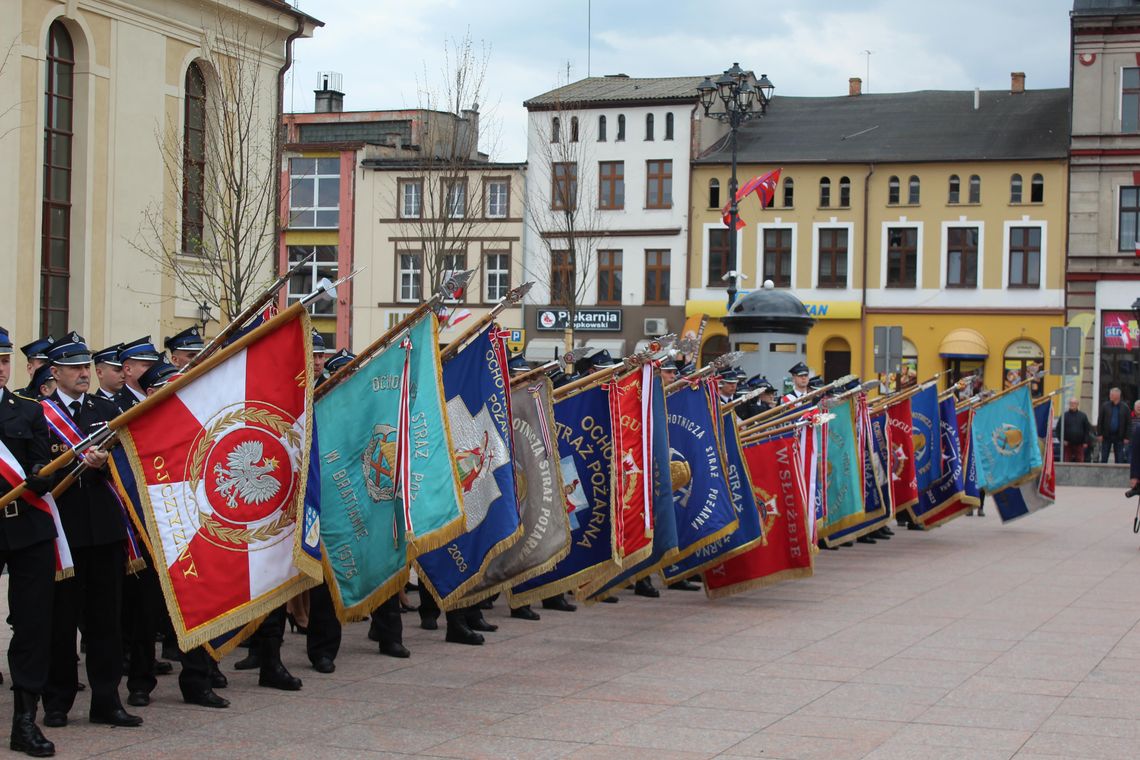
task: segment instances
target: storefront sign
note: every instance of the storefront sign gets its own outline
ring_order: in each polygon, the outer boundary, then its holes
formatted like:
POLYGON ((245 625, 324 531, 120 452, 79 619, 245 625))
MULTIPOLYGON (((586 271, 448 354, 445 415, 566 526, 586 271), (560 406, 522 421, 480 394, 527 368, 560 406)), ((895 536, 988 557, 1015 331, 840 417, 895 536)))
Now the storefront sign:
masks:
POLYGON ((1103 342, 1103 348, 1136 349, 1140 340, 1140 331, 1133 315, 1130 311, 1102 311, 1101 315, 1103 342))
MULTIPOLYGON (((574 325, 574 331, 620 331, 622 327, 622 311, 618 309, 578 309, 575 314, 574 325)), ((549 331, 564 330, 569 322, 570 315, 569 310, 558 308, 546 308, 537 310, 537 329, 541 331, 549 331)))

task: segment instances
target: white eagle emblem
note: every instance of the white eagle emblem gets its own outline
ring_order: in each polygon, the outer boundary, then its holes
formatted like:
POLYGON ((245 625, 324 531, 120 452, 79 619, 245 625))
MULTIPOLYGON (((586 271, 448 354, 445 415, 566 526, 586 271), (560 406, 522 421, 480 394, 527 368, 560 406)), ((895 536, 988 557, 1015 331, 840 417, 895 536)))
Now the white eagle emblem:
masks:
POLYGON ((281 486, 280 482, 269 474, 278 469, 278 461, 274 458, 263 458, 263 444, 257 441, 246 441, 237 445, 227 456, 228 469, 219 464, 214 466, 216 492, 225 498, 229 508, 237 508, 237 496, 248 503, 259 504, 272 499, 278 492, 281 486))

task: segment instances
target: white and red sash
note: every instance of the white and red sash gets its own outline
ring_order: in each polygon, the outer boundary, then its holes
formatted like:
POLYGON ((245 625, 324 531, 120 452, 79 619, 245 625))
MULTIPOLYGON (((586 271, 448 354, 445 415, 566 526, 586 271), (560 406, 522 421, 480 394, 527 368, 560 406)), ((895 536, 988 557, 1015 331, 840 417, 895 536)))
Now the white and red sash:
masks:
MULTIPOLYGON (((57 506, 50 492, 40 497, 26 488, 20 498, 33 507, 50 515, 55 526, 56 536, 54 541, 55 557, 55 576, 57 580, 74 576, 74 565, 57 506)), ((15 488, 25 482, 26 475, 20 463, 4 443, 0 440, 0 479, 7 483, 8 488, 15 488)))

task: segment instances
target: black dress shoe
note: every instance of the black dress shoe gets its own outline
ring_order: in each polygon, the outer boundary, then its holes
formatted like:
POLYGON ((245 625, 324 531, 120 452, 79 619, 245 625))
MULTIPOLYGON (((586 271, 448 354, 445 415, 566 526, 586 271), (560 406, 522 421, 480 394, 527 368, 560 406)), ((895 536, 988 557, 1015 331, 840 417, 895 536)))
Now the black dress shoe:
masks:
POLYGON ((490 623, 483 618, 480 618, 468 624, 468 626, 472 631, 489 632, 494 632, 498 630, 498 625, 490 623))
POLYGON ((634 591, 635 595, 651 598, 659 598, 660 594, 659 590, 655 588, 649 578, 645 578, 636 582, 634 586, 634 591))
POLYGON ((384 655, 401 659, 410 657, 410 652, 402 643, 396 642, 382 642, 379 646, 379 652, 384 655))
POLYGON ((481 610, 492 610, 494 607, 494 598, 488 598, 479 602, 477 606, 481 610))
POLYGON ((336 668, 334 661, 328 657, 320 657, 313 662, 312 665, 317 672, 327 674, 334 672, 336 668))
POLYGON ((260 654, 255 652, 253 648, 251 648, 245 658, 235 663, 234 666, 235 670, 253 670, 261 667, 261 659, 260 654))
POLYGON ((68 717, 66 713, 62 712, 45 710, 43 721, 43 725, 47 727, 64 727, 68 725, 68 717))
POLYGON ((219 689, 228 687, 228 678, 216 668, 211 670, 210 679, 210 686, 214 689, 219 689))
POLYGON ((907 529, 913 531, 924 531, 924 527, 917 523, 912 522, 907 524, 907 529))
POLYGON ((196 694, 183 694, 183 699, 185 703, 211 708, 226 708, 230 705, 230 701, 218 695, 210 688, 196 694))
POLYGON ((883 526, 879 531, 882 535, 887 536, 894 536, 894 531, 888 526, 883 526))
POLYGON ((843 543, 840 545, 843 547, 849 548, 854 546, 856 542, 852 541, 848 541, 843 543))
POLYGON ((456 643, 470 645, 483 645, 485 640, 482 635, 476 632, 466 625, 449 625, 446 634, 445 640, 450 643, 456 643))
POLYGON ((421 618, 420 627, 425 630, 438 630, 438 620, 434 618, 421 618))
POLYGON ((616 597, 611 595, 600 599, 599 601, 603 603, 611 604, 615 604, 619 602, 619 599, 616 597))
POLYGON ((533 611, 529 604, 516 609, 512 609, 510 615, 513 618, 533 621, 537 621, 541 619, 539 614, 533 611))
POLYGON ((288 691, 296 691, 302 689, 302 680, 294 676, 286 669, 284 665, 279 662, 274 665, 262 668, 259 674, 259 686, 288 691))
POLYGON ((698 585, 687 579, 681 580, 668 584, 668 588, 673 590, 694 591, 699 591, 701 587, 698 585))
POLYGON ((164 660, 156 660, 154 668, 154 672, 156 676, 163 676, 173 674, 173 665, 171 662, 164 660))
POLYGON ((868 535, 857 537, 856 542, 864 544, 876 544, 878 540, 868 535))
POLYGON ((564 596, 559 595, 542 601, 542 605, 543 609, 567 612, 573 612, 577 609, 576 605, 566 600, 564 596))
POLYGON ((149 693, 142 691, 133 691, 128 694, 127 700, 127 704, 131 706, 138 707, 148 706, 151 700, 150 699, 149 693))
POLYGON ((121 707, 115 707, 110 709, 91 710, 89 714, 89 720, 91 723, 108 725, 120 727, 137 727, 143 725, 143 720, 141 717, 129 714, 121 707))

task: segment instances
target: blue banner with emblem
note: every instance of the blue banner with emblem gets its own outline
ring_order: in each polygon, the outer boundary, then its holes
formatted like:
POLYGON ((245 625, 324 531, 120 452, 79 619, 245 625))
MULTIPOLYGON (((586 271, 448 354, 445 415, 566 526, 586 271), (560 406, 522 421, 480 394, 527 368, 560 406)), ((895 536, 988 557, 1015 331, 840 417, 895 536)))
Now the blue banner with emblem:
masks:
POLYGON ((621 567, 616 559, 616 542, 611 503, 614 455, 608 392, 603 387, 594 387, 579 393, 556 401, 554 405, 555 425, 562 477, 564 503, 570 518, 571 534, 571 550, 552 570, 514 587, 511 593, 512 605, 529 604, 559 593, 578 589, 621 567))
POLYGON ((924 524, 927 516, 959 500, 964 494, 964 464, 960 455, 959 430, 955 401, 952 397, 939 401, 939 427, 941 458, 941 475, 927 489, 919 491, 919 502, 911 508, 915 518, 920 524, 924 524))
POLYGON ((920 493, 926 491, 941 477, 942 465, 941 435, 939 425, 938 391, 933 384, 924 387, 911 398, 912 430, 917 488, 920 493))
POLYGON ((443 365, 443 381, 455 460, 462 486, 466 526, 465 532, 439 549, 421 555, 416 559, 420 579, 436 597, 442 610, 454 609, 463 595, 477 584, 487 564, 521 536, 521 526, 511 449, 511 423, 508 400, 509 389, 502 360, 504 353, 488 328, 472 340, 443 365))
POLYGON ((994 397, 976 408, 972 425, 972 445, 975 450, 977 486, 989 493, 995 493, 1003 488, 1019 484, 1035 475, 1044 463, 1038 441, 1035 418, 1029 386, 1024 385, 994 397))
MULTIPOLYGON (((1023 517, 1046 507, 1053 503, 1053 498, 1046 494, 1050 491, 1043 483, 1045 471, 1041 478, 1028 480, 1017 487, 1007 488, 992 494, 1001 522, 1005 523, 1023 517)), ((1034 405, 1034 413, 1037 437, 1041 447, 1051 446, 1052 408, 1051 401, 1034 405)))

